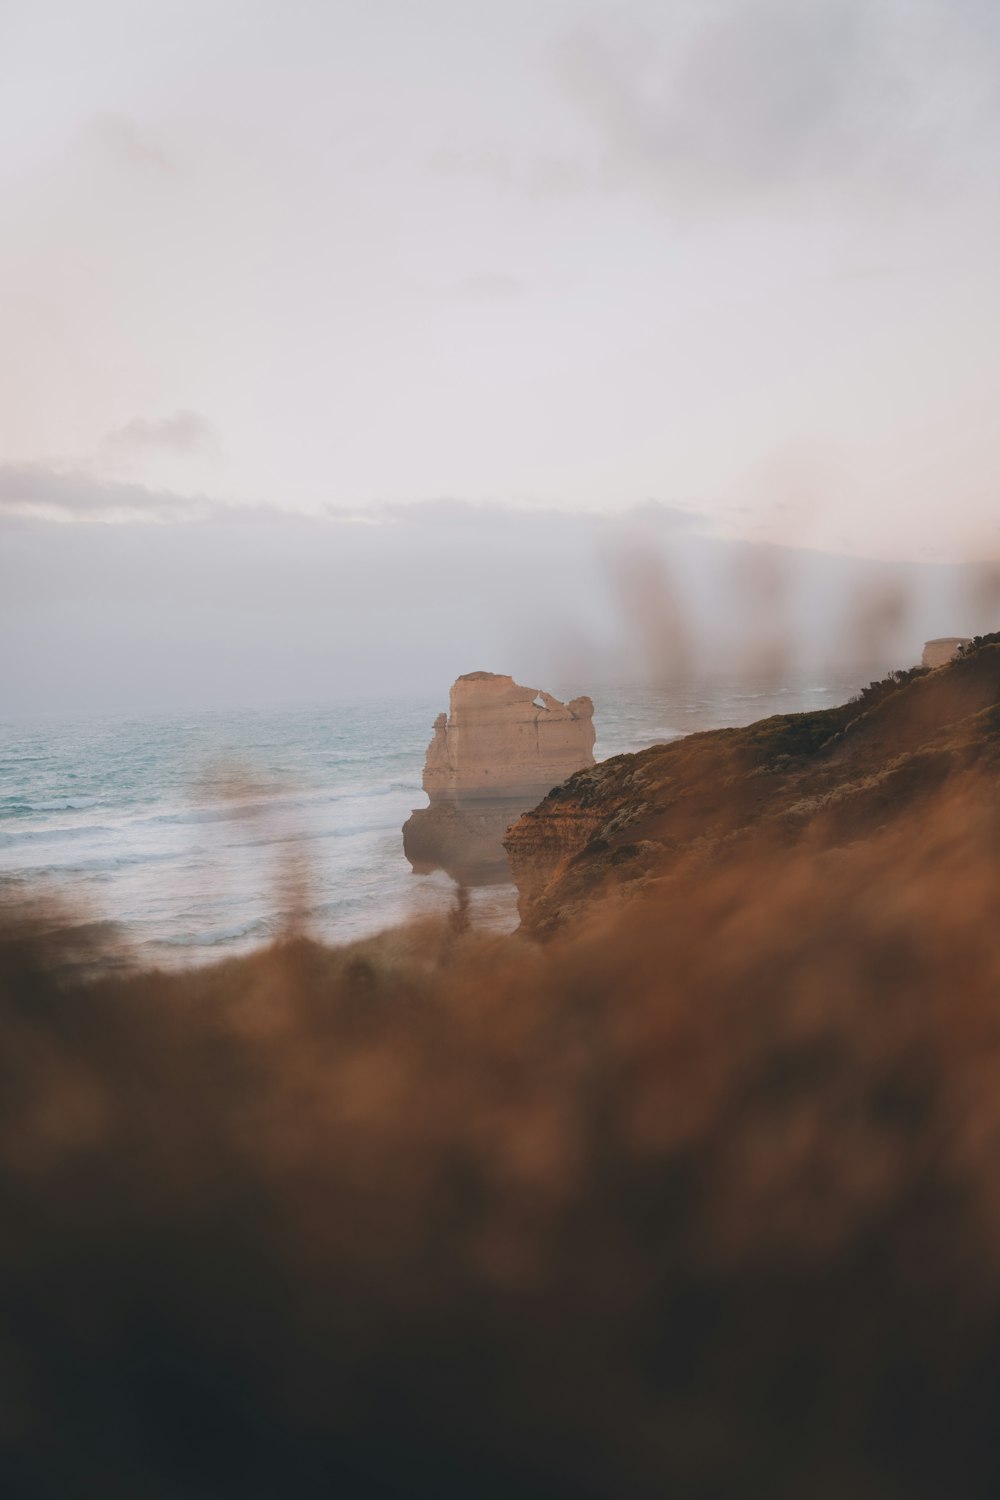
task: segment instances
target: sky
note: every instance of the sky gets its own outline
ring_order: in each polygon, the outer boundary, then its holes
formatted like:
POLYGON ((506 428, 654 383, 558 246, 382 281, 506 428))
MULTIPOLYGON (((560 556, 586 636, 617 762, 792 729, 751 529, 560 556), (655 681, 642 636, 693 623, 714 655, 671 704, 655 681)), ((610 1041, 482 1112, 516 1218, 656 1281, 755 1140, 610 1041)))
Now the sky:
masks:
MULTIPOLYGON (((281 0, 0 0, 0 566, 7 574, 6 639, 24 639, 38 610, 60 608, 46 581, 78 556, 77 608, 127 636, 136 604, 121 561, 129 534, 162 593, 257 554, 328 556, 365 556, 372 601, 395 629, 394 557, 413 545, 489 573, 487 596, 503 601, 503 577, 487 556, 497 529, 553 567, 581 547, 603 572, 610 523, 628 529, 655 504, 688 536, 903 566, 951 566, 1000 557, 1000 426, 995 417, 1000 340, 1000 7, 984 0, 281 0)), ((25 657, 0 683, 27 680, 25 657)))

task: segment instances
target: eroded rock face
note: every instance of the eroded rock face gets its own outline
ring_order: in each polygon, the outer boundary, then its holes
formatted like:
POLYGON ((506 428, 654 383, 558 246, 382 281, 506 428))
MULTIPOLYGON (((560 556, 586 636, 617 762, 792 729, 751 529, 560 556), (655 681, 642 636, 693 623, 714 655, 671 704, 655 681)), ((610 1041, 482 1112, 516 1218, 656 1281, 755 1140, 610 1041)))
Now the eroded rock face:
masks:
POLYGON ((404 850, 416 874, 442 868, 462 884, 487 884, 510 880, 510 869, 502 841, 507 829, 553 787, 580 769, 594 764, 593 703, 585 696, 564 704, 550 694, 516 684, 510 676, 477 671, 460 677, 451 688, 449 713, 438 715, 425 761, 423 784, 431 805, 414 811, 403 828, 404 850))
POLYGON ((607 898, 626 899, 661 880, 678 878, 686 862, 694 869, 752 843, 768 854, 801 842, 816 853, 846 847, 931 801, 944 784, 974 770, 1000 784, 1000 642, 987 641, 970 655, 954 657, 932 672, 871 685, 879 690, 836 707, 770 718, 744 727, 703 732, 608 760, 565 781, 522 817, 505 836, 524 932, 542 938, 584 920, 607 898))
POLYGON ((945 665, 956 657, 961 647, 968 646, 971 638, 965 637, 950 637, 948 638, 935 638, 926 642, 923 649, 922 658, 922 666, 933 669, 945 665))

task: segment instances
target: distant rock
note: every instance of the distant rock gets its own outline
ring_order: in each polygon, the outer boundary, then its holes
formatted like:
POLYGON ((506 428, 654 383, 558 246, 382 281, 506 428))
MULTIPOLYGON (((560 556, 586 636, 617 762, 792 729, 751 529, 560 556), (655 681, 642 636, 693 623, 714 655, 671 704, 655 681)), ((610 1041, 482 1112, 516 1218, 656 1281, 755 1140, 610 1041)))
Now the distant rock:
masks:
POLYGON ((551 789, 575 772, 594 765, 593 702, 585 696, 564 704, 548 693, 517 684, 510 676, 477 671, 458 678, 450 691, 450 713, 438 715, 426 757, 422 783, 431 805, 414 811, 403 827, 404 851, 416 874, 441 868, 462 884, 479 885, 510 880, 510 869, 502 841, 508 828, 551 789))
POLYGON ((935 668, 945 665, 957 655, 960 648, 970 644, 970 638, 964 637, 947 637, 928 640, 924 646, 922 656, 922 665, 927 668, 935 668))

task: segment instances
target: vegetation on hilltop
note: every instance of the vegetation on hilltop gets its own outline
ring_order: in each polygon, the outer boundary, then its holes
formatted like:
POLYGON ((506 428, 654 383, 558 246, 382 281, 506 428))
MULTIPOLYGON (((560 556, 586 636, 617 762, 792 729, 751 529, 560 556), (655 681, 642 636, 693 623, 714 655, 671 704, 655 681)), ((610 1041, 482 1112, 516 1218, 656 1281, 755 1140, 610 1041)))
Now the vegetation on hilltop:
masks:
POLYGON ((866 687, 845 705, 810 712, 775 716, 741 728, 701 733, 630 756, 621 756, 577 776, 527 814, 508 834, 506 843, 521 892, 521 916, 535 934, 546 935, 581 916, 588 903, 616 886, 633 893, 667 875, 679 861, 726 848, 732 840, 756 839, 785 846, 806 838, 815 848, 834 847, 868 835, 873 827, 913 811, 947 779, 975 765, 994 778, 1000 775, 994 726, 1000 702, 1000 644, 985 636, 974 649, 934 672, 919 667, 891 673, 866 687))
POLYGON ((1000 645, 1000 631, 987 634, 974 636, 970 641, 958 647, 958 653, 959 657, 968 657, 974 655, 985 647, 992 645, 1000 645))

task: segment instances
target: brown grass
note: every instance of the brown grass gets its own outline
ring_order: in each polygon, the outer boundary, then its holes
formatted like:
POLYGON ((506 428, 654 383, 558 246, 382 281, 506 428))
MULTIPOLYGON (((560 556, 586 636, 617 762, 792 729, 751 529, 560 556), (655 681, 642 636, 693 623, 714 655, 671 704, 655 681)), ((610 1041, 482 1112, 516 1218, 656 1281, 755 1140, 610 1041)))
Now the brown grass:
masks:
POLYGON ((988 1496, 1000 1490, 995 1411, 1000 1389, 1000 810, 993 781, 950 781, 922 814, 843 847, 752 854, 677 868, 629 905, 609 904, 543 948, 431 924, 337 951, 296 939, 256 957, 186 974, 75 984, 58 979, 47 944, 23 930, 4 934, 0 964, 0 1471, 6 1494, 43 1499, 320 1496, 895 1497, 988 1496))

